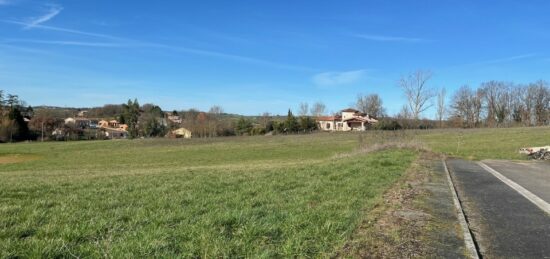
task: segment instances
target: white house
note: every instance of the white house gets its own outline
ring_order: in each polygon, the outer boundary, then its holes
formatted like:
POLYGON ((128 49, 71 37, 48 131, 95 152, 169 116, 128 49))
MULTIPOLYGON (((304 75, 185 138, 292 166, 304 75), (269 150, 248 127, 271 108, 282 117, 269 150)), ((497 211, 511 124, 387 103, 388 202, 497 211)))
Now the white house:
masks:
POLYGON ((65 119, 64 122, 66 124, 75 124, 76 120, 74 118, 70 117, 69 117, 65 119))
POLYGON ((102 130, 107 138, 112 139, 124 139, 128 137, 128 133, 127 131, 123 129, 113 128, 104 128, 100 129, 102 130))
POLYGON ((189 130, 184 128, 181 128, 174 130, 170 132, 172 137, 179 138, 191 138, 192 136, 192 132, 189 130))
POLYGON ((340 115, 330 116, 322 116, 317 118, 318 128, 324 131, 364 131, 368 128, 367 126, 379 122, 376 119, 372 118, 368 115, 361 112, 357 110, 349 108, 349 109, 342 110, 340 115))

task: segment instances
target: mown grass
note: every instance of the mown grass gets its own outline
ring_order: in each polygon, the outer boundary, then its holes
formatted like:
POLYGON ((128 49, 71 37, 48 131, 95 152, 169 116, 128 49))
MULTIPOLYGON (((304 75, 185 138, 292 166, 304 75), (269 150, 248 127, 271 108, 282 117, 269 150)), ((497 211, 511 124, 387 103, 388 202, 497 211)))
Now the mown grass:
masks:
POLYGON ((0 256, 5 257, 153 257, 304 257, 333 255, 348 239, 366 210, 380 200, 381 194, 399 178, 416 156, 414 152, 406 150, 389 150, 368 154, 338 157, 334 154, 349 152, 358 146, 358 137, 354 134, 319 134, 304 136, 287 136, 184 141, 180 140, 151 140, 19 144, 0 146, 0 154, 21 154, 40 158, 35 160, 0 165, 0 256))

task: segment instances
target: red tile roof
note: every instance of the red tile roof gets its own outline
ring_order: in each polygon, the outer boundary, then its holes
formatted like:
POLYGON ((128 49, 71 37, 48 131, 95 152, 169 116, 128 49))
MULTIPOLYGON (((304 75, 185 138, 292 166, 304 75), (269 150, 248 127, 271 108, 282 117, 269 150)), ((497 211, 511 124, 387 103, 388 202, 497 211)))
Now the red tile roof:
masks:
POLYGON ((342 112, 360 112, 357 110, 352 108, 348 108, 341 111, 342 112))
POLYGON ((319 116, 318 118, 317 116, 317 121, 334 121, 336 119, 335 116, 319 116))

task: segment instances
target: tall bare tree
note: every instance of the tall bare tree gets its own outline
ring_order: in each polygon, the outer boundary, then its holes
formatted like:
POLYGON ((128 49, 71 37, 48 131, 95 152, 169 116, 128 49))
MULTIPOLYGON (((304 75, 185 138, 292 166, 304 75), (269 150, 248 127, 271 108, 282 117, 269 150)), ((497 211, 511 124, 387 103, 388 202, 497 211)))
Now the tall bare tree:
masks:
POLYGON ((530 85, 526 87, 526 90, 523 95, 523 103, 525 107, 522 118, 523 121, 525 126, 530 126, 535 124, 534 121, 534 105, 537 94, 536 85, 535 87, 532 83, 530 85))
POLYGON ((312 107, 310 112, 312 116, 320 116, 326 113, 326 108, 325 104, 319 101, 315 103, 314 103, 312 107))
POLYGON ((530 86, 530 88, 533 88, 534 96, 533 105, 533 109, 534 119, 537 126, 547 125, 550 113, 550 88, 548 83, 544 81, 540 80, 530 86))
POLYGON ((383 102, 379 95, 378 94, 374 94, 366 95, 359 94, 357 97, 356 104, 356 108, 362 112, 367 114, 370 116, 377 118, 381 117, 385 114, 385 110, 383 106, 383 102))
POLYGON ((483 90, 478 88, 475 92, 474 96, 473 97, 473 102, 472 106, 474 119, 474 126, 479 126, 482 122, 483 108, 484 102, 483 97, 484 99, 485 94, 483 90))
POLYGON ((429 102, 435 95, 434 91, 427 85, 432 76, 432 72, 428 71, 419 70, 407 76, 403 76, 398 83, 399 87, 403 90, 404 94, 407 99, 410 111, 412 114, 413 119, 418 120, 422 112, 425 111, 433 105, 429 102))
POLYGON ((439 127, 442 128, 443 120, 444 117, 446 112, 446 106, 445 102, 446 96, 446 89, 444 88, 440 88, 442 89, 438 92, 437 99, 437 118, 439 122, 439 127))
POLYGON ((483 83, 481 87, 485 94, 485 100, 487 107, 487 122, 488 126, 492 126, 499 125, 503 124, 510 113, 510 96, 509 92, 510 86, 511 85, 504 82, 496 81, 491 81, 483 83))
POLYGON ((309 104, 307 102, 304 102, 300 103, 299 111, 299 115, 302 116, 306 116, 308 114, 309 110, 309 104))
POLYGON ((463 126, 468 127, 475 127, 475 95, 470 87, 466 85, 464 85, 457 90, 453 95, 451 107, 452 107, 454 116, 462 121, 463 126))
POLYGON ((525 125, 526 122, 523 120, 528 116, 525 116, 526 112, 526 104, 524 103, 525 95, 527 94, 527 90, 525 86, 521 85, 515 85, 511 90, 510 101, 511 122, 516 124, 525 125))
POLYGON ((222 107, 218 105, 214 105, 209 109, 208 116, 206 116, 207 120, 208 128, 208 136, 213 137, 217 136, 221 126, 221 115, 224 111, 222 107))

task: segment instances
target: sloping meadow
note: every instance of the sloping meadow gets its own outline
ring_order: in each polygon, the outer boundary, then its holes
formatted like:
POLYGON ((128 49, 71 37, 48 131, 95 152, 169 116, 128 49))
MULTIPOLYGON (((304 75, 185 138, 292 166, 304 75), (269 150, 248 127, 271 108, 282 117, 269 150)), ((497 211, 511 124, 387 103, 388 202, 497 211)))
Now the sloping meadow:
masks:
POLYGON ((392 149, 368 153, 357 152, 349 156, 335 156, 340 153, 350 152, 358 147, 357 134, 289 136, 182 141, 152 140, 0 145, 0 154, 27 154, 41 158, 30 161, 0 165, 0 256, 47 257, 105 257, 141 257, 145 256, 190 257, 246 256, 250 257, 331 256, 344 245, 368 209, 380 201, 381 196, 405 171, 416 156, 415 152, 404 149, 392 149))

